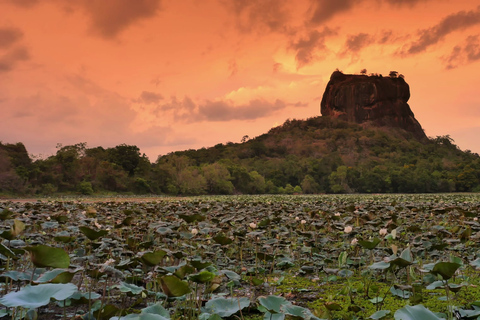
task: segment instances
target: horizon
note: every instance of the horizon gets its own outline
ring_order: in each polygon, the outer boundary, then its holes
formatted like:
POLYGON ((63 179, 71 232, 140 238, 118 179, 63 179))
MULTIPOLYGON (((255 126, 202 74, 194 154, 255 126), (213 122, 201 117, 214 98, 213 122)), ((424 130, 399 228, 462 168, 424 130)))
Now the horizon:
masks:
POLYGON ((4 143, 23 143, 30 155, 55 155, 57 144, 68 145, 84 142, 90 147, 100 146, 107 148, 122 144, 135 145, 154 162, 158 156, 181 150, 208 148, 219 143, 240 142, 243 136, 257 137, 289 119, 304 119, 320 116, 320 101, 331 74, 337 68, 347 74, 360 74, 360 70, 387 75, 393 70, 403 74, 410 87, 411 96, 408 103, 428 137, 449 135, 461 149, 480 154, 480 101, 477 76, 480 70, 480 7, 477 1, 463 0, 454 3, 444 0, 373 0, 353 1, 303 0, 298 2, 262 0, 224 2, 220 0, 174 2, 163 0, 140 0, 135 2, 108 0, 100 2, 53 0, 0 1, 0 10, 8 14, 0 27, 0 107, 3 112, 0 140, 4 143))

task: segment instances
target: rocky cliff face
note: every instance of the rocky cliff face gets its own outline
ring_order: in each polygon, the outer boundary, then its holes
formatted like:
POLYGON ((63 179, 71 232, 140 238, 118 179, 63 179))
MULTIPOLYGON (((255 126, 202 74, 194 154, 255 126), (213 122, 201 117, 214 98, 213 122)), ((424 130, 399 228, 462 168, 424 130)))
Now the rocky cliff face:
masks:
POLYGON ((390 77, 359 75, 349 75, 336 71, 332 74, 328 83, 321 102, 321 112, 323 116, 332 116, 347 121, 359 123, 372 124, 376 126, 385 126, 398 127, 413 133, 416 138, 421 139, 427 138, 420 124, 415 118, 407 102, 410 97, 409 86, 402 77, 390 77))

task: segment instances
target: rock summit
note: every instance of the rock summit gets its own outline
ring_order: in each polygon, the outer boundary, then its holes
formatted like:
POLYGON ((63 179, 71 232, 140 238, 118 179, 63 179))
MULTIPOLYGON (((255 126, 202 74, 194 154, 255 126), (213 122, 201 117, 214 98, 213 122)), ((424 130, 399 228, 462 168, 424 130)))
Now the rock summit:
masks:
POLYGON ((424 139, 426 136, 420 124, 415 118, 407 102, 410 97, 410 93, 409 86, 402 76, 398 76, 397 72, 391 72, 387 78, 380 75, 356 75, 344 74, 337 70, 331 76, 330 80, 327 85, 321 103, 321 110, 322 116, 330 116, 346 121, 362 124, 378 126, 384 126, 400 128, 412 133, 418 139, 424 139))

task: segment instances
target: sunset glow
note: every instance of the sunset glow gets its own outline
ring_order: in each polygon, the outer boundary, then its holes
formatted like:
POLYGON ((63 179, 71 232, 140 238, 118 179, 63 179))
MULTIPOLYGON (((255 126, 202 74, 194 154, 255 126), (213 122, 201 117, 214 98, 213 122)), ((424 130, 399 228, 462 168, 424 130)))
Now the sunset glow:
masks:
POLYGON ((296 1, 278 0, 104 0, 100 1, 32 0, 0 0, 0 99, 1 120, 0 141, 7 143, 23 142, 30 154, 46 156, 54 154, 57 143, 65 145, 86 141, 89 147, 111 147, 124 143, 137 146, 154 162, 158 155, 180 150, 213 146, 218 143, 240 142, 243 136, 256 137, 289 118, 303 119, 320 115, 320 100, 331 73, 337 68, 346 73, 358 73, 365 68, 367 72, 387 75, 392 69, 404 75, 411 92, 409 105, 428 136, 450 135, 461 148, 480 153, 480 100, 478 75, 480 71, 480 8, 478 0, 300 0, 296 1))

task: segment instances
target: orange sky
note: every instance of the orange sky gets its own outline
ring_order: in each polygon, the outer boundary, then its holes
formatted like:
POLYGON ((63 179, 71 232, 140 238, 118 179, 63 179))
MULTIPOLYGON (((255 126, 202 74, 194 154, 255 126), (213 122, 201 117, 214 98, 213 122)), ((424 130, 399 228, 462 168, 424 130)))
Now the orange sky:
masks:
POLYGON ((480 8, 478 0, 179 0, 0 0, 0 141, 7 143, 23 142, 31 154, 47 156, 55 153, 57 142, 65 145, 86 142, 89 147, 111 147, 124 143, 138 146, 154 162, 158 155, 173 151, 213 146, 218 143, 239 142, 245 134, 253 138, 290 118, 302 119, 320 115, 320 100, 331 73, 337 68, 346 73, 358 73, 365 67, 369 73, 388 74, 391 69, 403 74, 411 89, 410 106, 429 137, 449 134, 461 148, 480 153, 480 8))

